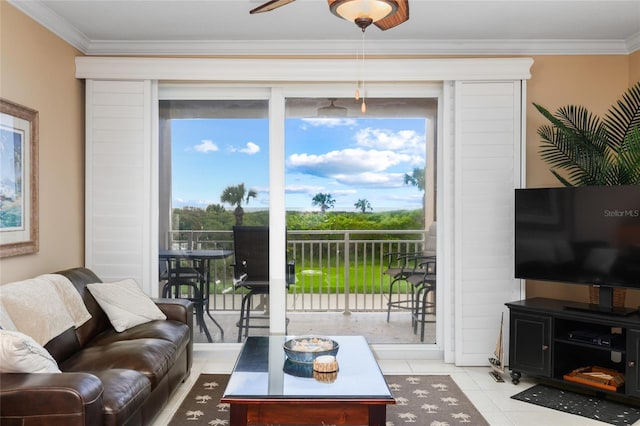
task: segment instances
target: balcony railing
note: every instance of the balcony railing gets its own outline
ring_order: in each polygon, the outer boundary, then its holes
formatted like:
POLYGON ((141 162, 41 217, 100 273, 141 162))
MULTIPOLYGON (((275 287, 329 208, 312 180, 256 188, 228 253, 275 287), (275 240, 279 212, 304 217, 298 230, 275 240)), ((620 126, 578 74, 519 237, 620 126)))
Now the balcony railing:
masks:
MULTIPOLYGON (((303 312, 322 311, 386 311, 390 278, 383 273, 388 264, 387 252, 418 252, 423 250, 425 232, 421 230, 347 230, 343 231, 287 231, 287 257, 296 262, 296 282, 289 288, 287 310, 303 312)), ((239 310, 241 292, 233 290, 233 258, 218 261, 211 264, 211 310, 239 310)), ((224 249, 233 250, 233 231, 195 231, 172 231, 168 237, 167 246, 176 249, 224 249)), ((395 286, 394 291, 405 293, 412 291, 406 286, 395 286)))

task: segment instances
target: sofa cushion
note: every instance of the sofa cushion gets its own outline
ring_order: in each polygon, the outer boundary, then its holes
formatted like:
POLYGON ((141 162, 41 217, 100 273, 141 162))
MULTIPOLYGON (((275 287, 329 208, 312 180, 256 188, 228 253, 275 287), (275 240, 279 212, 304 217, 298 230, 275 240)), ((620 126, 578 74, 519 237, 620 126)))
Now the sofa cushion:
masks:
POLYGON ((162 380, 174 363, 180 353, 174 344, 166 340, 151 338, 140 338, 142 339, 123 340, 101 345, 89 345, 59 365, 60 369, 65 372, 97 371, 113 369, 128 369, 135 370, 143 374, 151 381, 152 390, 162 380))
POLYGON ((89 371, 101 380, 104 390, 103 396, 104 416, 104 425, 121 425, 142 407, 149 397, 151 393, 151 384, 148 378, 136 371, 124 369, 111 369, 100 371, 89 371))
POLYGON ((121 332, 137 325, 156 320, 165 320, 166 316, 132 279, 128 279, 112 283, 103 283, 87 284, 88 289, 109 318, 112 325, 116 331, 121 332))
POLYGON ((16 331, 0 330, 0 372, 5 373, 59 373, 60 371, 56 362, 49 352, 40 345, 31 337, 16 331))
POLYGON ((180 351, 187 346, 191 338, 190 328, 185 324, 174 321, 166 320, 168 321, 154 321, 136 326, 125 331, 119 333, 112 330, 104 332, 91 342, 91 346, 107 345, 118 341, 142 339, 161 339, 170 342, 176 346, 180 351))

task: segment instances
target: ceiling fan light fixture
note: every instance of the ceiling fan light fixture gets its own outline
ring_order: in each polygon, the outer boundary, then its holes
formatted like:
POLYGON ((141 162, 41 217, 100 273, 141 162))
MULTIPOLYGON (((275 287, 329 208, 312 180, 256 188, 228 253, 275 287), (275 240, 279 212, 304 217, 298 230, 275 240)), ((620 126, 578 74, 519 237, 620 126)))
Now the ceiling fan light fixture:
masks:
POLYGON ((394 0, 328 0, 329 6, 332 13, 337 16, 346 20, 354 22, 358 26, 364 31, 370 24, 393 14, 398 10, 398 3, 394 0))
POLYGON ((338 98, 329 98, 330 105, 318 108, 317 113, 318 117, 346 117, 348 112, 347 108, 335 105, 334 103, 338 98))

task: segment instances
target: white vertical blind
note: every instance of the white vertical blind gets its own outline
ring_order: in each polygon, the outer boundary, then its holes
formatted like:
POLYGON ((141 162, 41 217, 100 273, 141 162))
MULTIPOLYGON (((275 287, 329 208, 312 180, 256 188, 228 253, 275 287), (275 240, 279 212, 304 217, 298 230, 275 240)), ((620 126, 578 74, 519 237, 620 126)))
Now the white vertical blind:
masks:
POLYGON ((456 127, 455 144, 455 267, 456 327, 455 360, 457 365, 484 365, 494 350, 498 335, 501 313, 505 311, 504 302, 519 298, 519 282, 513 278, 513 206, 514 188, 519 185, 520 175, 521 117, 521 82, 516 81, 500 82, 458 82, 455 86, 456 95, 455 104, 456 127))
POLYGON ((148 81, 98 81, 88 80, 86 87, 86 190, 85 203, 86 215, 85 264, 105 281, 113 281, 125 278, 134 278, 148 294, 155 294, 151 288, 152 276, 151 258, 157 251, 157 243, 150 245, 153 225, 157 227, 157 191, 152 189, 152 171, 158 168, 151 163, 157 149, 152 148, 152 113, 154 109, 152 101, 152 83, 148 81), (155 198, 155 210, 151 205, 155 198), (155 251, 149 249, 156 246, 155 251))

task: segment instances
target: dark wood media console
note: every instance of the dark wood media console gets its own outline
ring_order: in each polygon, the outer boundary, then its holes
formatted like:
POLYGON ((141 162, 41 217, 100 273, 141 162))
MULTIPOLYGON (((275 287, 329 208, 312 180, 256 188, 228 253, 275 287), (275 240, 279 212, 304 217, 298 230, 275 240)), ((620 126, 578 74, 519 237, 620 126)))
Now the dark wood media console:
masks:
POLYGON ((637 312, 626 315, 583 311, 584 304, 567 301, 541 298, 534 298, 505 304, 510 310, 509 366, 513 383, 517 385, 522 374, 526 374, 544 379, 552 384, 557 384, 576 389, 629 400, 640 404, 640 316, 637 312), (565 375, 583 367, 597 367, 618 372, 625 382, 618 385, 611 390, 595 385, 578 383, 565 379, 565 375))

